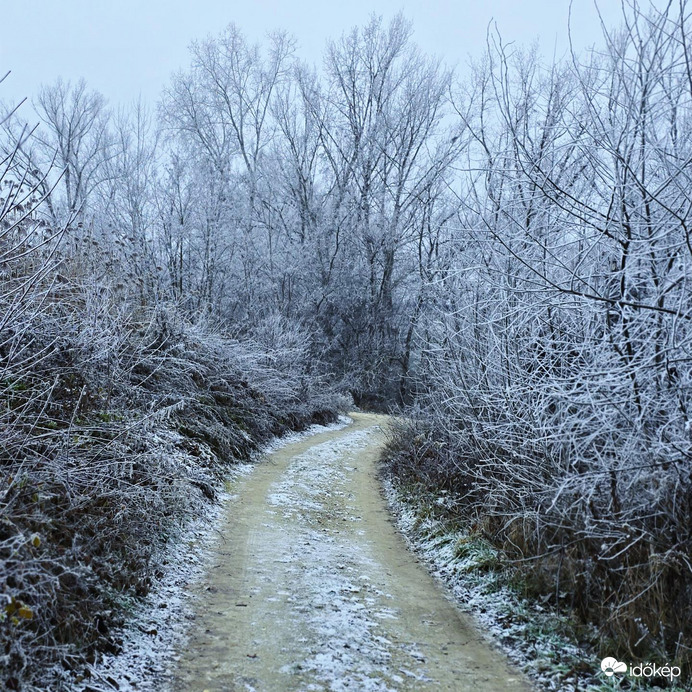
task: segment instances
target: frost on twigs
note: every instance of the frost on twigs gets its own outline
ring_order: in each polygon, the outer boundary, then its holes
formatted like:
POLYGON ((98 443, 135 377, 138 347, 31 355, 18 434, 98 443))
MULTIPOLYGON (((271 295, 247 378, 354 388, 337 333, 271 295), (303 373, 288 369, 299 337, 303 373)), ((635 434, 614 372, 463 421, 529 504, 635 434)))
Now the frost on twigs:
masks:
POLYGON ((244 459, 275 434, 336 416, 335 400, 325 385, 312 399, 309 390, 319 382, 301 370, 299 364, 267 363, 267 352, 258 341, 227 338, 202 320, 184 317, 174 304, 141 305, 138 300, 125 300, 107 283, 87 274, 67 256, 60 259, 60 282, 53 261, 59 238, 34 250, 36 208, 27 216, 13 204, 0 215, 0 252, 4 252, 0 282, 0 537, 0 584, 4 585, 0 613, 0 685, 6 689, 57 688, 82 682, 102 652, 117 653, 123 644, 116 632, 136 599, 146 594, 165 571, 163 546, 217 496, 230 465, 244 459))

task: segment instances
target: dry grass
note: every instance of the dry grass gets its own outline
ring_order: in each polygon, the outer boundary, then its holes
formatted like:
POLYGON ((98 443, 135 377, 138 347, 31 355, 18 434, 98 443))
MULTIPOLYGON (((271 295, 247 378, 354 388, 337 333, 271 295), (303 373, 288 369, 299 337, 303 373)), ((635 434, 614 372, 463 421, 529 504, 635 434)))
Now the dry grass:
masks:
MULTIPOLYGON (((387 468, 402 485, 416 484, 423 492, 437 495, 446 490, 446 519, 465 527, 464 531, 500 551, 498 567, 503 573, 503 580, 521 586, 521 594, 570 618, 574 625, 573 637, 577 640, 587 625, 594 625, 597 636, 589 642, 599 655, 621 656, 624 660, 669 662, 679 666, 687 676, 692 666, 692 585, 689 562, 692 546, 689 538, 690 512, 689 485, 679 485, 673 515, 670 495, 661 496, 662 507, 651 501, 645 507, 620 495, 620 514, 613 513, 611 485, 607 484, 598 492, 588 492, 588 501, 578 504, 575 495, 565 493, 562 478, 540 485, 520 467, 498 462, 494 473, 489 459, 479 460, 481 444, 473 451, 463 444, 464 436, 453 437, 448 422, 442 427, 429 418, 401 423, 394 429, 385 458, 387 468), (526 498, 530 494, 534 501, 532 511, 527 511, 526 498)), ((666 483, 666 474, 659 472, 656 483, 666 483)), ((632 498, 643 490, 634 485, 632 498)))

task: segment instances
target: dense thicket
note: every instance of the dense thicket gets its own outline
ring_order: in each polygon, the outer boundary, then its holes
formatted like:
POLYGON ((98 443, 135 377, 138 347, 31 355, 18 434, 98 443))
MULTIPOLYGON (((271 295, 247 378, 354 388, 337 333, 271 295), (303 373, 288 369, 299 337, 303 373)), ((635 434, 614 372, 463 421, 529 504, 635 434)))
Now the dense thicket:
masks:
MULTIPOLYGON (((190 311, 132 268, 137 261, 137 248, 127 239, 107 244, 92 206, 77 201, 82 178, 66 165, 61 179, 52 181, 27 165, 29 141, 26 131, 9 140, 0 171, 0 551, 0 688, 10 690, 74 689, 80 680, 88 681, 90 666, 102 651, 118 651, 117 630, 136 597, 144 595, 164 569, 166 544, 214 499, 231 464, 246 458, 274 435, 333 419, 344 403, 322 375, 324 369, 312 351, 310 335, 279 314, 257 319, 238 336, 207 311, 190 311)), ((124 220, 116 226, 121 237, 128 231, 124 220)), ((120 177, 119 184, 130 185, 135 181, 120 177)))
POLYGON ((690 235, 692 78, 686 5, 659 13, 628 12, 624 29, 607 34, 601 50, 546 66, 532 53, 508 48, 495 39, 472 79, 455 96, 455 108, 464 126, 464 149, 459 172, 459 209, 445 236, 444 252, 430 274, 427 308, 418 320, 418 405, 423 422, 401 433, 391 465, 404 478, 450 489, 469 528, 502 548, 509 562, 546 601, 598 626, 603 655, 619 655, 628 660, 675 660, 689 671, 692 638, 692 522, 691 391, 692 247, 690 235))
MULTIPOLYGON (((4 423, 8 439, 35 459, 71 458, 82 439, 117 480, 132 472, 128 460, 174 443, 199 460, 198 442, 224 458, 240 444, 334 407, 315 394, 327 379, 365 405, 407 404, 414 428, 402 432, 392 466, 400 476, 455 492, 460 514, 519 565, 553 604, 599 625, 605 652, 689 662, 692 613, 690 407, 690 259, 692 67, 686 1, 647 13, 626 4, 623 29, 605 31, 601 48, 546 64, 536 52, 505 46, 492 34, 487 52, 462 81, 418 51, 401 16, 386 25, 376 19, 328 44, 319 73, 297 61, 292 39, 278 32, 256 47, 234 26, 191 47, 191 64, 170 81, 155 117, 141 105, 115 113, 83 83, 48 85, 34 100, 39 126, 31 131, 16 112, 4 121, 5 179, 1 253, 4 423), (137 447, 151 419, 172 432, 137 447), (242 414, 235 422, 235 401, 257 408, 258 427, 242 414), (131 421, 113 438, 111 410, 131 421), (87 435, 95 415, 108 418, 87 435)), ((169 497, 153 471, 137 488, 159 503, 169 497)), ((193 486, 210 493, 208 461, 198 461, 193 486)), ((8 614, 30 632, 18 595, 8 614)), ((24 452, 5 454, 24 470, 24 452)), ((17 494, 19 473, 11 471, 7 483, 17 494)))

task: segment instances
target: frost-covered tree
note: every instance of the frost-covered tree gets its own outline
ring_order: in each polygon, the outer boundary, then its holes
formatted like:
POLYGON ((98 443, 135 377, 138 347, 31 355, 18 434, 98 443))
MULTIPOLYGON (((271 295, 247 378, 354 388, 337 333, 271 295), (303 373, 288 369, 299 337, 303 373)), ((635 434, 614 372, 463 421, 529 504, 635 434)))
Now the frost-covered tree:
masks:
POLYGON ((553 65, 542 64, 535 51, 524 52, 492 39, 487 57, 455 96, 466 160, 458 180, 459 211, 451 227, 454 233, 430 283, 434 307, 422 317, 415 335, 423 356, 418 390, 440 442, 434 468, 463 498, 463 513, 484 525, 495 542, 520 561, 530 556, 538 579, 552 578, 552 599, 597 622, 634 657, 655 649, 661 657, 685 657, 680 641, 689 637, 689 521, 691 502, 690 371, 692 302, 690 291, 690 118, 692 111, 685 2, 645 14, 635 5, 627 10, 623 30, 605 34, 606 49, 553 65))

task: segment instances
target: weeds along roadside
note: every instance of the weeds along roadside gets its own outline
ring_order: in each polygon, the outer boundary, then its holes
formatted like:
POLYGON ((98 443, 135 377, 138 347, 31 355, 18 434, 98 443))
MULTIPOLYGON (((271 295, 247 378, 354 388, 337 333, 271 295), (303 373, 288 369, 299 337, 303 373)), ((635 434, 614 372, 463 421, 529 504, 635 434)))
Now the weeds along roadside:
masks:
POLYGON ((3 332, 0 388, 3 404, 0 421, 0 582, 4 585, 0 625, 0 667, 3 689, 60 689, 60 680, 76 675, 102 651, 116 651, 120 644, 111 632, 123 622, 130 599, 144 595, 163 570, 157 558, 162 548, 207 503, 213 502, 231 463, 245 459, 263 442, 284 431, 334 419, 342 401, 314 373, 307 340, 285 323, 270 324, 242 342, 226 338, 203 321, 184 318, 173 306, 143 307, 133 304, 101 285, 61 283, 59 300, 47 288, 39 309, 3 332), (281 353, 272 352, 271 338, 281 333, 281 353))
POLYGON ((0 541, 0 688, 10 690, 63 690, 104 651, 118 650, 117 630, 134 599, 143 596, 162 573, 163 547, 177 536, 206 503, 212 503, 231 464, 244 459, 276 433, 334 419, 343 401, 323 379, 308 336, 302 326, 274 316, 256 320, 242 338, 230 338, 204 314, 184 312, 177 304, 166 300, 157 286, 137 282, 109 244, 89 242, 90 231, 76 212, 66 214, 64 223, 47 221, 54 181, 31 168, 22 148, 30 132, 5 141, 0 166, 0 541))
POLYGON ((475 476, 479 468, 459 440, 449 435, 449 420, 439 427, 429 415, 419 412, 413 417, 394 419, 382 461, 381 472, 390 505, 404 534, 435 575, 448 585, 463 608, 473 614, 481 625, 542 688, 599 690, 668 688, 680 691, 690 684, 689 645, 689 622, 684 615, 689 605, 679 600, 684 584, 666 592, 666 580, 681 578, 678 573, 666 575, 654 553, 648 566, 639 553, 625 557, 618 566, 599 558, 606 548, 585 536, 586 531, 576 523, 551 526, 551 514, 545 510, 520 519, 512 513, 513 507, 499 506, 488 491, 493 486, 475 476), (683 676, 674 684, 658 680, 609 680, 600 674, 600 660, 608 655, 630 662, 647 661, 681 666, 683 676), (667 649, 661 629, 668 635, 676 627, 676 645, 667 649), (636 598, 638 615, 617 605, 636 598), (554 547, 571 543, 572 550, 555 551, 554 547), (637 641, 630 637, 635 626, 640 634, 637 641), (647 586, 656 593, 647 599, 647 586))

